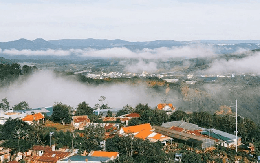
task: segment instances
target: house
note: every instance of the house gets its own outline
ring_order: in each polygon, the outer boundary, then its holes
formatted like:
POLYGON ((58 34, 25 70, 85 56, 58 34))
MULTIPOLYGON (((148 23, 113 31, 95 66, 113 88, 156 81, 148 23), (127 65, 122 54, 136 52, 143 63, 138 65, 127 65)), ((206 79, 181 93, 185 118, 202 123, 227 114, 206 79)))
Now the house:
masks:
POLYGON ((41 113, 38 113, 34 114, 25 116, 22 120, 25 122, 29 123, 27 124, 32 124, 33 122, 34 121, 38 123, 41 121, 44 122, 44 115, 41 113))
POLYGON ((190 123, 183 121, 173 121, 165 123, 164 123, 160 126, 167 128, 174 128, 172 127, 178 128, 182 128, 184 130, 188 130, 192 131, 197 130, 201 130, 201 131, 205 129, 203 128, 202 128, 195 124, 190 123))
POLYGON ((6 149, 2 147, 0 147, 0 162, 4 162, 6 160, 10 161, 11 156, 10 152, 11 150, 10 149, 6 149))
POLYGON ((219 140, 220 141, 220 145, 224 146, 225 147, 232 147, 236 146, 236 143, 238 146, 241 145, 241 137, 237 137, 237 141, 236 138, 236 136, 232 134, 227 133, 219 130, 213 129, 207 129, 202 132, 203 135, 207 135, 214 138, 219 140))
POLYGON ((139 118, 140 116, 140 114, 136 113, 129 113, 131 114, 127 114, 120 116, 123 118, 124 117, 135 118, 139 118))
MULTIPOLYGON (((229 147, 237 145, 236 144, 236 136, 219 130, 214 129, 210 129, 202 128, 195 124, 184 122, 186 121, 173 121, 171 122, 163 123, 161 127, 162 130, 165 130, 162 128, 166 128, 172 130, 171 132, 176 132, 176 136, 180 135, 181 134, 182 135, 181 139, 184 138, 191 138, 188 134, 195 136, 193 139, 199 140, 203 142, 202 145, 204 147, 209 147, 214 144, 217 143, 225 147, 229 147)), ((241 137, 238 137, 238 145, 241 145, 241 137)))
POLYGON ((151 140, 149 141, 154 142, 160 141, 165 144, 167 140, 168 141, 172 141, 172 138, 166 136, 158 133, 154 132, 154 130, 151 126, 150 123, 145 123, 147 124, 135 125, 137 126, 122 127, 119 132, 120 135, 132 135, 136 138, 145 139, 151 140))
POLYGON ((133 118, 139 118, 140 116, 140 114, 136 113, 131 113, 129 114, 121 115, 120 118, 121 123, 126 123, 126 126, 128 126, 128 121, 133 118))
POLYGON ((108 162, 117 158, 118 156, 119 158, 119 154, 118 152, 114 152, 98 151, 91 151, 88 156, 75 155, 75 156, 68 157, 59 161, 56 162, 59 163, 97 163, 108 162))
POLYGON ((159 126, 153 126, 156 132, 159 133, 163 134, 172 138, 174 138, 174 140, 183 142, 184 141, 188 144, 192 146, 199 146, 203 149, 211 147, 215 145, 215 140, 213 140, 207 137, 202 135, 202 134, 197 135, 197 133, 193 131, 193 132, 188 130, 182 129, 184 128, 177 127, 177 130, 174 126, 174 128, 167 128, 159 126))
POLYGON ((157 105, 157 110, 162 110, 166 111, 168 115, 173 113, 176 109, 171 103, 166 104, 168 103, 161 103, 157 105))
POLYGON ((117 152, 113 152, 99 151, 91 151, 88 156, 99 157, 107 157, 111 159, 109 160, 113 160, 117 158, 118 156, 119 158, 119 153, 117 152))
POLYGON ((17 119, 15 118, 21 119, 25 117, 27 115, 24 113, 14 112, 11 110, 5 112, 2 110, 0 110, 0 124, 3 125, 7 120, 11 118, 12 119, 17 119))
POLYGON ((90 124, 90 120, 87 115, 82 115, 80 116, 73 116, 72 119, 73 119, 72 124, 75 129, 84 130, 84 128, 90 124))
POLYGON ((30 162, 45 163, 55 163, 59 160, 63 159, 70 156, 72 154, 71 152, 57 151, 55 150, 55 146, 51 147, 53 148, 46 146, 34 146, 33 149, 32 156, 26 158, 26 162, 30 162))
POLYGON ((110 160, 110 158, 108 157, 99 157, 89 156, 73 155, 75 156, 71 156, 67 158, 65 158, 61 160, 57 161, 57 163, 98 163, 109 162, 110 160))

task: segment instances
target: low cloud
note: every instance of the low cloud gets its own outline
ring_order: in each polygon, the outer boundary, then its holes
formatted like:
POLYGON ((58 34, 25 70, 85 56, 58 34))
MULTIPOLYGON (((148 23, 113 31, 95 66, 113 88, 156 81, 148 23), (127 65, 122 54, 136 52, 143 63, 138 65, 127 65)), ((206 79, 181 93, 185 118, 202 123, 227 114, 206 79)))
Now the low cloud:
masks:
POLYGON ((250 55, 247 57, 240 59, 232 59, 228 60, 228 61, 223 59, 214 61, 211 65, 210 68, 205 71, 207 73, 247 73, 253 73, 260 74, 260 66, 259 62, 260 58, 260 53, 258 52, 259 53, 254 53, 254 55, 250 55))
POLYGON ((157 70, 157 64, 154 62, 145 62, 145 61, 141 59, 137 62, 139 63, 137 63, 126 65, 125 70, 126 72, 139 73, 144 71, 150 73, 156 72, 157 70))
POLYGON ((208 57, 212 57, 216 55, 213 48, 208 46, 198 45, 189 45, 191 46, 176 47, 168 48, 164 47, 152 49, 148 49, 146 48, 142 50, 138 50, 132 51, 128 49, 123 47, 121 48, 109 48, 100 50, 94 49, 88 48, 90 49, 85 49, 55 50, 51 49, 45 50, 34 50, 36 51, 26 49, 24 50, 8 49, 4 50, 0 50, 0 54, 1 53, 9 55, 22 55, 31 56, 29 55, 38 56, 36 55, 43 56, 49 55, 60 56, 66 56, 74 54, 81 57, 89 57, 120 58, 132 58, 155 59, 163 59, 161 60, 172 58, 189 58, 208 57))
POLYGON ((2 50, 0 48, 0 53, 1 53, 9 55, 18 55, 35 56, 52 56, 50 55, 59 56, 67 56, 71 54, 70 51, 60 50, 55 50, 51 49, 45 50, 37 50, 35 51, 26 49, 22 50, 11 49, 9 50, 10 49, 2 50))
POLYGON ((78 82, 72 79, 71 80, 62 77, 58 77, 50 71, 41 71, 34 74, 25 81, 18 81, 5 88, 0 89, 0 99, 7 98, 10 103, 10 107, 22 101, 28 102, 29 106, 33 108, 40 107, 50 106, 57 102, 61 102, 68 105, 75 107, 81 102, 85 101, 93 107, 97 103, 99 103, 98 99, 102 96, 106 97, 105 103, 109 106, 113 108, 121 108, 127 104, 135 106, 139 103, 147 103, 151 106, 155 107, 161 100, 161 96, 152 91, 147 90, 145 86, 141 85, 135 86, 131 86, 126 84, 122 84, 93 86, 86 85, 78 82))

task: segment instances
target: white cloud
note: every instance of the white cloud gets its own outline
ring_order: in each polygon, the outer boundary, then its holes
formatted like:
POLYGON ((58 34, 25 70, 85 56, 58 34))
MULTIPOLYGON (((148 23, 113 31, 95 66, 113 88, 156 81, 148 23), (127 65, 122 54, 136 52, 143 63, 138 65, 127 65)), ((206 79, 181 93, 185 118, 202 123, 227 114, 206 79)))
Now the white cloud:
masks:
POLYGON ((10 103, 10 107, 22 101, 27 101, 32 108, 42 107, 46 106, 50 106, 57 102, 61 102, 75 107, 81 102, 85 101, 93 107, 97 103, 99 103, 98 99, 102 96, 106 96, 106 102, 110 107, 117 108, 121 108, 127 104, 135 106, 139 103, 149 103, 150 106, 156 106, 160 102, 161 98, 160 95, 156 96, 150 92, 142 85, 135 86, 131 86, 124 84, 118 84, 106 86, 107 85, 93 86, 83 84, 67 78, 57 77, 52 72, 46 71, 41 71, 29 77, 25 82, 18 81, 10 85, 9 87, 0 89, 0 99, 7 98, 10 103))
POLYGON ((140 59, 138 62, 139 63, 127 65, 126 64, 125 71, 135 73, 139 73, 144 71, 149 73, 153 73, 157 71, 157 64, 154 62, 149 62, 147 63, 140 59))
POLYGON ((251 73, 260 74, 260 66, 259 62, 260 58, 260 54, 259 52, 255 53, 255 54, 242 59, 231 59, 227 61, 225 60, 218 60, 212 63, 210 68, 206 70, 206 73, 245 73, 251 73))
POLYGON ((35 51, 26 49, 22 50, 10 49, 12 50, 7 49, 6 50, 0 51, 0 53, 2 53, 10 55, 29 55, 27 56, 34 55, 49 55, 62 56, 66 56, 70 55, 70 52, 69 51, 61 50, 55 50, 51 49, 45 50, 37 50, 35 51))
POLYGON ((159 59, 166 60, 170 58, 186 58, 209 57, 213 57, 217 54, 214 53, 214 49, 212 47, 208 47, 201 45, 196 45, 192 46, 187 46, 179 47, 165 48, 165 47, 153 49, 147 49, 132 51, 126 48, 110 48, 101 50, 93 49, 81 49, 59 50, 55 50, 51 49, 45 50, 35 50, 37 51, 29 50, 18 50, 14 49, 8 50, 3 50, 1 53, 12 55, 47 55, 62 56, 66 56, 71 54, 75 54, 82 57, 97 57, 114 58, 112 57, 119 58, 132 58, 155 59, 159 59))

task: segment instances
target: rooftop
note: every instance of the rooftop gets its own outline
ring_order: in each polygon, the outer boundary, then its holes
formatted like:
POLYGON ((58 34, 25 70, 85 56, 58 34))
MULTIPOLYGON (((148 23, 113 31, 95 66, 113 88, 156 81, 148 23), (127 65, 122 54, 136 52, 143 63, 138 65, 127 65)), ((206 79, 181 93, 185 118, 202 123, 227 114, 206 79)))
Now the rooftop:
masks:
POLYGON ((22 119, 24 120, 22 121, 37 121, 44 118, 44 114, 43 116, 42 113, 37 113, 32 115, 28 115, 22 119))
POLYGON ((102 157, 107 157, 111 158, 112 157, 116 158, 119 154, 118 152, 113 152, 99 151, 92 151, 89 155, 89 156, 102 157))
POLYGON ((186 121, 173 121, 171 122, 164 123, 160 126, 167 128, 170 128, 174 126, 175 127, 182 128, 186 130, 192 130, 190 131, 198 130, 202 130, 204 129, 195 124, 184 122, 186 121))
POLYGON ((148 130, 148 131, 152 130, 152 128, 150 124, 148 123, 144 124, 134 126, 124 127, 122 128, 125 133, 134 133, 139 132, 143 130, 148 130))
POLYGON ((109 157, 100 157, 88 156, 74 155, 76 156, 72 156, 68 158, 61 160, 64 161, 70 161, 68 160, 73 161, 85 161, 87 159, 89 161, 99 161, 104 162, 110 159, 109 157))

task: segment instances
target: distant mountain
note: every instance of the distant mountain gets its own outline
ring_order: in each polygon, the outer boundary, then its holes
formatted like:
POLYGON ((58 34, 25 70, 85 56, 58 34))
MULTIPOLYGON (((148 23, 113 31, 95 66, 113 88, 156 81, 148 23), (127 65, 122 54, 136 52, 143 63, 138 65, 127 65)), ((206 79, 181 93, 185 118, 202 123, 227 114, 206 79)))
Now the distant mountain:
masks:
POLYGON ((114 40, 100 39, 91 39, 93 38, 85 39, 71 39, 53 40, 47 41, 41 38, 36 39, 31 41, 22 38, 18 40, 6 42, 0 42, 0 47, 2 50, 9 49, 14 49, 21 50, 25 49, 36 50, 57 49, 61 49, 65 50, 70 49, 82 49, 87 48, 100 49, 118 47, 125 47, 131 49, 155 48, 162 47, 168 47, 185 45, 188 43, 186 42, 182 42, 171 40, 158 40, 154 41, 136 42, 131 42, 123 40, 118 39, 114 40))
POLYGON ((260 40, 208 40, 186 41, 162 40, 149 41, 137 42, 132 42, 118 39, 114 40, 100 39, 95 39, 91 38, 87 39, 71 39, 51 40, 47 41, 41 38, 39 38, 31 41, 24 39, 15 40, 15 41, 4 42, 0 42, 0 49, 4 50, 7 49, 14 49, 21 50, 25 49, 36 50, 59 49, 65 50, 74 49, 83 49, 87 48, 98 49, 104 49, 108 48, 123 47, 127 48, 131 50, 141 50, 145 48, 153 49, 155 48, 166 47, 170 48, 175 46, 179 47, 182 46, 202 44, 203 45, 213 47, 216 53, 223 54, 233 53, 242 49, 249 50, 260 49, 260 40))
POLYGON ((39 38, 32 41, 21 38, 21 39, 13 41, 5 42, 0 42, 0 47, 2 50, 7 49, 13 49, 22 50, 24 49, 37 50, 56 49, 61 48, 61 47, 54 45, 49 42, 44 40, 44 39, 39 38))

